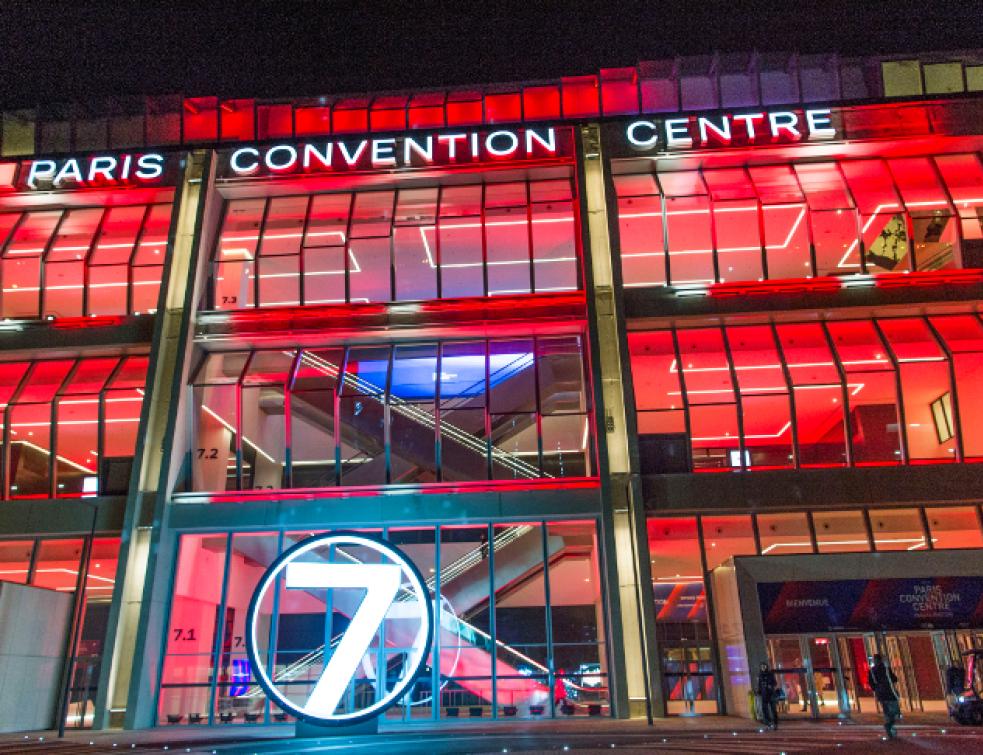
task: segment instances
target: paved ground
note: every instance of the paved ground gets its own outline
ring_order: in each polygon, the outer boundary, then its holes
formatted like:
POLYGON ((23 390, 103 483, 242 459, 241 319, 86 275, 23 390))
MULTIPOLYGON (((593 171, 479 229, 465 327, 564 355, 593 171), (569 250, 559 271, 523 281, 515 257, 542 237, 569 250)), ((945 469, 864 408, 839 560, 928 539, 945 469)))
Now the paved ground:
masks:
POLYGON ((663 720, 650 727, 643 722, 607 721, 517 722, 508 725, 464 722, 447 724, 438 729, 418 725, 369 737, 336 737, 313 740, 285 736, 290 729, 284 727, 166 728, 143 732, 71 733, 62 741, 49 732, 26 735, 0 735, 0 755, 92 755, 121 752, 214 755, 240 755, 322 753, 437 755, 441 753, 610 753, 612 749, 630 752, 721 753, 764 755, 847 755, 901 753, 914 755, 983 754, 983 729, 956 726, 940 717, 909 718, 900 726, 898 740, 883 741, 883 731, 872 717, 855 722, 789 722, 777 732, 764 731, 743 719, 705 718, 663 720))

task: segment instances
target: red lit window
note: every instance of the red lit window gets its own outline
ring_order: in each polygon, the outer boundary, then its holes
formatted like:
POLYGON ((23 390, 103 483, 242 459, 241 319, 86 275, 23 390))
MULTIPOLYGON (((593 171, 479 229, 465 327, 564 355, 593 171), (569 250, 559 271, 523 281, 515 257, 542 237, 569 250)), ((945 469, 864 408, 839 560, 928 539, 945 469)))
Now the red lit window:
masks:
POLYGON ((218 137, 218 99, 214 97, 185 98, 183 105, 183 138, 185 142, 215 141, 218 137))
POLYGON ((304 136, 326 135, 331 133, 331 109, 329 105, 297 107, 294 114, 295 122, 295 133, 297 137, 304 136))
POLYGON ((526 121, 555 119, 561 117, 561 105, 560 88, 556 86, 542 86, 538 87, 526 87, 523 92, 523 114, 526 121))
POLYGON ((623 284, 627 287, 661 285, 666 283, 666 263, 663 227, 664 223, 663 202, 651 173, 614 176, 614 185, 618 200, 619 237, 623 284))
POLYGON ((885 163, 872 161, 846 161, 840 164, 860 213, 861 231, 864 263, 868 272, 873 273, 887 271, 902 272, 912 269, 909 237, 903 207, 885 163))
POLYGON ((522 105, 520 93, 504 93, 494 94, 490 93, 485 95, 485 122, 491 124, 520 122, 522 118, 522 105))
POLYGON ((368 130, 368 100, 363 98, 342 100, 335 104, 333 111, 333 132, 338 133, 353 133, 364 132, 368 130))
POLYGON ((639 102, 637 82, 637 71, 633 68, 623 68, 619 69, 601 69, 601 89, 602 111, 604 115, 613 115, 634 114, 639 112, 639 102))
POLYGON ((930 270, 957 266, 959 258, 957 220, 930 158, 889 159, 888 163, 905 205, 910 214, 911 232, 917 268, 930 270))
POLYGON ((595 76, 581 76, 579 77, 566 77, 562 79, 562 105, 564 118, 573 118, 591 116, 595 116, 599 114, 598 82, 595 76))
POLYGON ((446 126, 475 125, 482 123, 484 117, 482 96, 480 92, 466 91, 452 92, 447 96, 446 109, 446 126))
POLYGON ((384 131, 405 130, 407 123, 406 107, 408 98, 404 96, 386 96, 376 98, 372 104, 370 115, 370 130, 375 131, 384 131))
POLYGON ((678 365, 672 333, 668 331, 628 333, 628 342, 631 359, 631 371, 637 412, 641 473, 687 471, 688 445, 684 407, 685 403, 680 385, 678 365))
POLYGON ((275 105, 258 105, 257 110, 257 137, 262 140, 266 139, 288 137, 293 136, 293 113, 291 104, 279 104, 275 105))
POLYGON ((441 128, 445 125, 444 110, 444 104, 445 96, 443 92, 414 95, 410 100, 408 114, 408 127, 412 129, 435 128, 441 128))
POLYGON ((250 99, 224 100, 219 107, 220 123, 220 136, 221 140, 244 141, 253 139, 255 134, 255 101, 250 99))
POLYGON ((942 155, 935 157, 935 161, 943 178, 958 213, 963 220, 963 239, 983 239, 983 215, 979 212, 983 204, 983 166, 978 155, 974 154, 942 155))
POLYGON ((955 394, 958 398, 958 411, 955 423, 963 443, 963 455, 966 460, 983 461, 983 403, 979 396, 979 386, 983 385, 983 326, 975 315, 955 315, 949 316, 930 317, 930 321, 942 338, 948 350, 952 353, 953 369, 955 376, 955 394))

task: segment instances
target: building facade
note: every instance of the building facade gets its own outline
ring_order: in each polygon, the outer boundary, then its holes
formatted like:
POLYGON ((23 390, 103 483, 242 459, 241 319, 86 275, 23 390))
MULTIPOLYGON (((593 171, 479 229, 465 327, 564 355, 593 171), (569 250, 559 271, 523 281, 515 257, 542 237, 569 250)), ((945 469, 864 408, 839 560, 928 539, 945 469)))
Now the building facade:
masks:
MULTIPOLYGON (((3 417, 0 604, 54 591, 71 597, 52 607, 47 711, 80 728, 292 723, 256 683, 244 640, 250 598, 266 568, 291 545, 320 532, 352 529, 386 538, 410 557, 428 584, 440 617, 423 673, 385 722, 415 721, 748 713, 748 670, 764 659, 778 668, 792 714, 818 717, 874 708, 865 677, 869 654, 883 652, 897 670, 908 710, 943 710, 942 672, 982 639, 983 470, 983 52, 878 59, 762 54, 676 59, 551 81, 463 89, 274 101, 167 96, 5 112, 0 142, 0 383, 3 417)), ((278 592, 265 621, 267 673, 300 699, 308 694, 351 618, 321 595, 278 592)), ((399 662, 396 646, 375 675, 383 686, 399 662)))

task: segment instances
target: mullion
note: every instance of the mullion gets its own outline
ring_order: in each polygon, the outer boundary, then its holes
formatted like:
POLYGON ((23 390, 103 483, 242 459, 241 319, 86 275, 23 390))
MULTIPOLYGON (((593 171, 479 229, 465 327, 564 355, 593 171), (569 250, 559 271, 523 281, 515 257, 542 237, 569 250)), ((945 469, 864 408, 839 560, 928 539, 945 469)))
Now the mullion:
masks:
POLYGON ((145 234, 154 205, 148 204, 146 207, 127 265, 127 301, 126 308, 127 314, 133 314, 133 290, 135 285, 134 272, 135 259, 145 234))

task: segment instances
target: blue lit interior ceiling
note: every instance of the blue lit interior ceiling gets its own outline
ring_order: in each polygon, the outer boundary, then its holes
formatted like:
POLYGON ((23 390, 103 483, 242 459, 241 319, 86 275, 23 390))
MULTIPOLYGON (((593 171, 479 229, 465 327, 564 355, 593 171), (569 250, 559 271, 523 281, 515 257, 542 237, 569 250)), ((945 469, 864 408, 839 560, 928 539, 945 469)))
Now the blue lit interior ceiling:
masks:
MULTIPOLYGON (((464 399, 480 395, 484 392, 486 356, 483 352, 472 355, 444 356, 441 360, 440 369, 441 398, 445 399, 454 398, 464 399)), ((390 393, 405 400, 433 400, 438 376, 436 356, 406 358, 402 357, 394 360, 390 393)), ((532 352, 488 354, 489 387, 494 387, 515 374, 534 365, 532 352)), ((348 376, 357 376, 361 388, 373 393, 384 393, 389 365, 387 360, 364 360, 348 364, 347 371, 348 376)))

